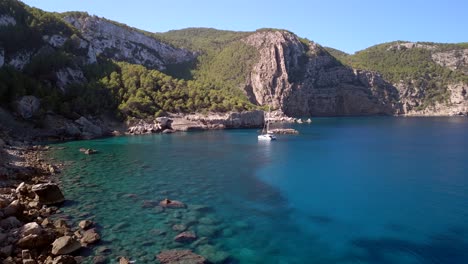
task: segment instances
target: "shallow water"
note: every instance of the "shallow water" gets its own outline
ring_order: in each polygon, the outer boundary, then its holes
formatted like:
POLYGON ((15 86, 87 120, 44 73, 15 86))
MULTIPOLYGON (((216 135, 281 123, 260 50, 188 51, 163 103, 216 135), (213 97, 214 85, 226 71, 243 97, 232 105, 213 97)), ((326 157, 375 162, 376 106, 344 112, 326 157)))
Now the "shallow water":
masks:
POLYGON ((121 255, 128 256, 140 263, 153 263, 155 255, 165 248, 189 248, 215 262, 242 263, 468 263, 468 118, 381 118, 316 118, 312 124, 293 126, 301 132, 296 136, 279 136, 277 142, 257 142, 257 130, 234 130, 123 137, 65 143, 66 148, 55 153, 56 159, 74 162, 63 174, 64 191, 68 201, 63 210, 72 223, 91 218, 100 224, 103 241, 100 246, 106 246, 112 251, 106 255, 112 260, 121 255), (198 235, 198 240, 191 244, 180 244, 172 240, 179 232, 172 230, 173 224, 183 224, 198 235), (165 198, 180 200, 188 205, 188 209, 168 209, 161 211, 154 203, 165 198), (77 151, 81 147, 97 149, 99 154, 87 156, 77 151))

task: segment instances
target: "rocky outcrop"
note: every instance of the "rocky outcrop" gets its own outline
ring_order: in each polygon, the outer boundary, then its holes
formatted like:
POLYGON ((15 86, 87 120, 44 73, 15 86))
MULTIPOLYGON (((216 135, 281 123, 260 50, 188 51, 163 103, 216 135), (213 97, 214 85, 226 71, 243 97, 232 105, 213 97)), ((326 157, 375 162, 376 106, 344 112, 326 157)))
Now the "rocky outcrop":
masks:
POLYGON ((443 102, 436 102, 425 107, 419 107, 423 104, 421 98, 424 98, 424 89, 419 89, 410 84, 400 83, 402 84, 397 85, 403 95, 402 102, 403 111, 405 115, 416 116, 454 116, 459 115, 468 116, 468 84, 462 83, 451 84, 447 85, 448 98, 443 102))
POLYGON ((444 67, 446 67, 452 70, 457 70, 463 72, 464 74, 468 74, 468 49, 462 49, 460 50, 454 50, 442 52, 436 52, 432 54, 432 57, 433 61, 444 67))
POLYGON ((40 101, 37 97, 33 96, 23 96, 17 101, 16 105, 16 109, 19 115, 25 119, 29 119, 30 118, 35 114, 37 113, 40 107, 40 101))
POLYGON ((51 183, 47 183, 45 184, 40 184, 34 185, 32 186, 32 190, 38 197, 40 203, 47 205, 59 204, 65 201, 63 194, 57 184, 51 183))
POLYGON ((259 60, 253 67, 245 89, 252 102, 261 105, 270 105, 289 116, 320 116, 394 114, 398 106, 398 92, 391 84, 387 83, 376 73, 365 71, 357 71, 343 65, 317 44, 311 42, 303 43, 292 33, 285 31, 261 31, 247 37, 244 41, 258 50, 259 54, 259 60))
POLYGON ((189 51, 172 47, 129 27, 121 26, 104 19, 99 18, 95 16, 85 16, 79 17, 69 16, 64 19, 80 31, 86 40, 92 45, 93 49, 96 54, 103 54, 110 58, 126 61, 137 64, 141 64, 153 68, 164 70, 167 64, 175 64, 185 62, 194 59, 193 53, 189 51))
POLYGON ((20 71, 30 62, 33 55, 33 53, 29 51, 21 51, 21 52, 11 55, 9 62, 8 60, 8 65, 9 65, 16 69, 20 71))
POLYGON ((434 45, 418 43, 410 42, 401 42, 403 43, 398 43, 390 46, 390 47, 387 48, 387 51, 397 51, 410 49, 419 48, 430 50, 435 50, 436 48, 436 46, 434 45))
POLYGON ((179 131, 185 131, 199 129, 208 129, 241 128, 258 128, 263 126, 264 120, 264 111, 254 111, 234 112, 222 114, 223 113, 199 114, 192 114, 177 118, 173 118, 172 128, 179 131))
POLYGON ((87 81, 82 71, 78 69, 73 69, 68 67, 66 68, 60 69, 60 70, 56 72, 56 77, 57 81, 56 82, 57 87, 61 89, 64 94, 66 91, 66 87, 71 84, 78 83, 84 83, 87 81))
POLYGON ((55 48, 60 48, 64 45, 67 40, 67 38, 63 36, 59 35, 55 35, 49 36, 50 35, 45 35, 41 38, 50 45, 55 48))
POLYGON ((0 26, 12 26, 16 25, 16 20, 12 17, 8 15, 4 14, 2 15, 0 15, 0 26))

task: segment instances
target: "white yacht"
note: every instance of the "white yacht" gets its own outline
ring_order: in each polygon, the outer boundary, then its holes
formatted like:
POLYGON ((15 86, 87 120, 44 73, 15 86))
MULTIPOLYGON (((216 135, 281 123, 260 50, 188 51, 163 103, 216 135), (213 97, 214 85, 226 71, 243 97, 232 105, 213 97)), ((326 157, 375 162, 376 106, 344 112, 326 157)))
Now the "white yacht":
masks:
POLYGON ((266 115, 263 129, 262 130, 262 134, 258 135, 258 140, 267 141, 269 141, 276 140, 276 136, 272 133, 269 130, 269 118, 270 106, 269 109, 266 115))

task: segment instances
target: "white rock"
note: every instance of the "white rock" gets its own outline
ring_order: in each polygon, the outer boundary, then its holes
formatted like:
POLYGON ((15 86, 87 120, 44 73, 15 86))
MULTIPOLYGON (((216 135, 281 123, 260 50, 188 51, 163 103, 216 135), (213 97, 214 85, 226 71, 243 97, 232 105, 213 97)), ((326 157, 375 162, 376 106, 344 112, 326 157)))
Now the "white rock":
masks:
POLYGON ((42 229, 40 225, 35 222, 30 222, 32 223, 28 223, 23 226, 20 231, 20 237, 24 237, 28 235, 40 235, 42 231, 42 229))
POLYGON ((12 17, 8 15, 0 15, 0 26, 5 26, 14 25, 12 26, 16 25, 16 20, 12 17))

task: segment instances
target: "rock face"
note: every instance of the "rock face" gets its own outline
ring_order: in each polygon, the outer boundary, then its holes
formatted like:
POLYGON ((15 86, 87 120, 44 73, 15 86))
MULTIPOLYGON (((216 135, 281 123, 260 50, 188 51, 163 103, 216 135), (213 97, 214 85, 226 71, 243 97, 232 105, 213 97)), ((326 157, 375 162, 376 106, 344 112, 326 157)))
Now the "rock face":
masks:
POLYGON ((4 50, 1 46, 0 49, 0 68, 4 65, 5 61, 5 57, 4 50))
POLYGON ((206 259, 203 257, 194 253, 190 250, 166 250, 168 251, 163 251, 159 254, 157 256, 158 261, 162 264, 203 264, 208 263, 206 259))
POLYGON ((284 31, 262 31, 249 36, 243 41, 259 50, 259 60, 253 67, 248 81, 245 90, 252 102, 261 105, 270 105, 289 116, 320 116, 394 114, 398 106, 398 92, 395 87, 387 83, 376 73, 365 71, 357 71, 343 65, 317 44, 311 42, 307 44, 302 43, 294 34, 284 31))
POLYGON ((78 83, 85 83, 86 79, 82 71, 78 69, 74 69, 67 67, 56 72, 57 81, 56 83, 59 88, 64 92, 66 91, 66 87, 71 84, 78 83))
POLYGON ((44 184, 37 184, 32 186, 32 191, 38 196, 39 200, 39 202, 46 205, 50 205, 62 203, 65 200, 63 194, 57 184, 51 183, 48 183, 44 184))
POLYGON ((40 100, 34 96, 23 96, 18 100, 17 105, 17 111, 24 119, 28 119, 32 117, 39 110, 40 106, 40 100))
POLYGON ((435 62, 444 67, 446 67, 452 70, 459 70, 463 72, 464 74, 468 74, 468 49, 464 49, 462 50, 454 50, 443 52, 437 52, 432 54, 432 58, 435 62))
POLYGON ((182 49, 177 49, 169 45, 163 43, 155 39, 128 27, 118 26, 104 19, 99 18, 95 16, 91 16, 79 17, 69 16, 64 19, 80 31, 86 40, 90 42, 96 54, 103 54, 111 58, 118 60, 123 60, 132 63, 145 65, 149 67, 164 70, 167 64, 175 64, 185 62, 194 59, 193 53, 182 49))
POLYGON ((11 26, 9 25, 13 26, 16 25, 16 20, 12 17, 8 15, 0 15, 0 26, 11 26))

